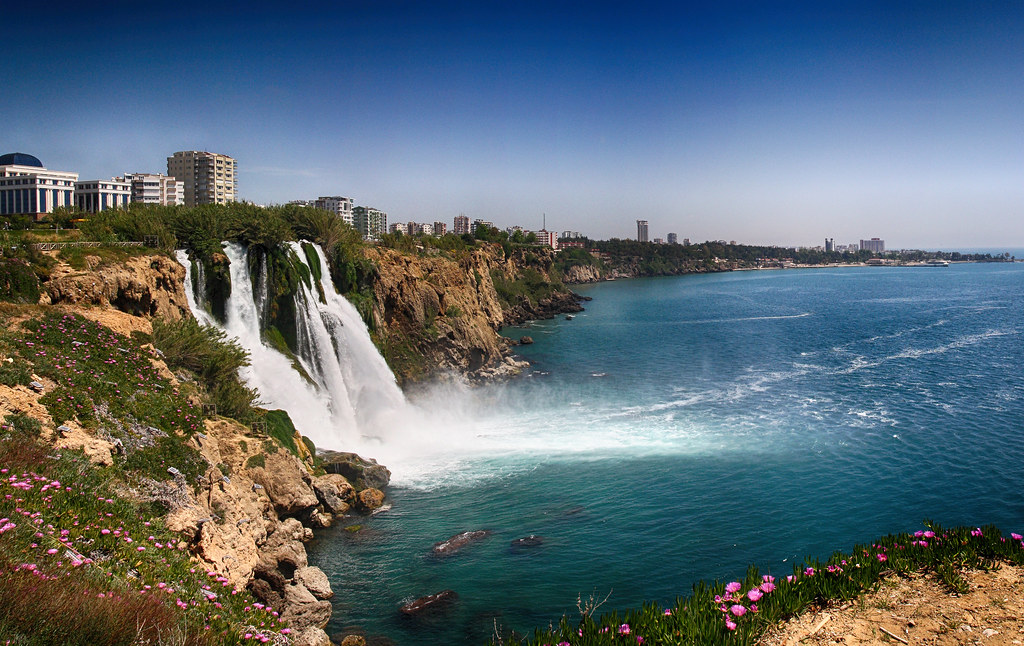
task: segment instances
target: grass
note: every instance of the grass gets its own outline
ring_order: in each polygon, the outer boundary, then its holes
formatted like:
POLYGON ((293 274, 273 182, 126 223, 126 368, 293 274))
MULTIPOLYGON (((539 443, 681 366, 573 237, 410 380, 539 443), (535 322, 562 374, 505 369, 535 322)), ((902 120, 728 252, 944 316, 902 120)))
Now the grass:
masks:
MULTIPOLYGON (((565 618, 547 630, 538 630, 522 643, 532 646, 588 646, 634 644, 655 645, 712 644, 752 645, 768 628, 801 612, 826 606, 829 602, 855 599, 878 588, 887 577, 925 571, 934 572, 949 592, 966 593, 966 583, 961 573, 968 569, 995 569, 1001 563, 1024 564, 1024 540, 1018 533, 1005 536, 994 526, 945 529, 926 521, 927 529, 911 534, 904 533, 885 536, 868 545, 857 545, 848 553, 835 552, 828 560, 809 559, 786 576, 762 574, 752 566, 742 579, 725 584, 698 582, 689 596, 681 597, 668 609, 652 603, 640 608, 593 617, 599 605, 580 605, 580 620, 565 618)), ((491 644, 509 643, 498 636, 491 644)))

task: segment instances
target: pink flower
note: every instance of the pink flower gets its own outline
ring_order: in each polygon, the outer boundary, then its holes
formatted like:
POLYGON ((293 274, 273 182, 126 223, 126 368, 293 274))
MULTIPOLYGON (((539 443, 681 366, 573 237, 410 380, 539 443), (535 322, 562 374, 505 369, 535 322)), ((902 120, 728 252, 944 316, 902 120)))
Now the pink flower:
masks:
POLYGON ((47 550, 47 554, 52 555, 57 553, 59 551, 55 548, 51 548, 47 550))
POLYGON ((804 574, 807 576, 812 576, 816 573, 813 567, 809 567, 805 569, 804 574))
POLYGON ((760 589, 765 593, 769 593, 775 590, 775 584, 769 581, 765 581, 765 582, 761 584, 760 589))
POLYGON ((738 592, 742 587, 740 583, 735 581, 727 584, 725 588, 725 591, 730 594, 738 592))
POLYGON ((737 624, 731 620, 727 619, 726 621, 726 625, 727 629, 731 631, 735 631, 737 628, 737 624))
POLYGON ((670 609, 665 609, 664 611, 664 615, 666 616, 670 616, 672 614, 672 610, 670 609))
POLYGON ((730 607, 730 611, 737 617, 741 617, 747 612, 747 608, 740 604, 735 604, 730 607))
POLYGON ((757 588, 753 588, 747 592, 747 596, 751 601, 755 602, 759 600, 763 596, 763 592, 757 588))
POLYGON ((618 630, 619 634, 630 634, 631 630, 629 625, 627 624, 624 624, 620 625, 618 630))
POLYGON ((876 555, 877 559, 881 562, 883 562, 887 561, 887 556, 884 554, 880 553, 876 555))
POLYGON ((1024 539, 1024 537, 1020 534, 1015 533, 1011 533, 1011 538, 1018 541, 1024 539))

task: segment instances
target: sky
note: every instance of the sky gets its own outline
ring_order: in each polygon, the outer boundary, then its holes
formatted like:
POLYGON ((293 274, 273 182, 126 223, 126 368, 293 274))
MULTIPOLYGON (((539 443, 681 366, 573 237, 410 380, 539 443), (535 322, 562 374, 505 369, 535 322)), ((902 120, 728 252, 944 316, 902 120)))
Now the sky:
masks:
POLYGON ((166 157, 179 150, 209 150, 238 159, 240 197, 263 205, 339 194, 388 212, 389 221, 451 221, 459 213, 507 226, 577 231, 598 239, 636 237, 636 219, 649 220, 651 237, 734 240, 748 244, 820 245, 826 236, 841 244, 881 236, 889 248, 1024 247, 1024 2, 709 1, 705 2, 364 1, 316 4, 184 2, 111 2, 29 5, 0 9, 0 40, 6 49, 0 87, 0 151, 33 153, 50 169, 77 171, 82 179, 106 178, 126 172, 166 172, 166 157))

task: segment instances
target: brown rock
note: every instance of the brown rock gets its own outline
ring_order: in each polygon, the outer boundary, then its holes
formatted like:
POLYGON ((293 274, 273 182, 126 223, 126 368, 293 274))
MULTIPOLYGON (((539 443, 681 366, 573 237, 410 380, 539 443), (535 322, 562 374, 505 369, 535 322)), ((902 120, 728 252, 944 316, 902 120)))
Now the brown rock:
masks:
POLYGON ((291 643, 292 646, 330 646, 331 644, 328 634, 319 627, 311 626, 292 636, 291 643))
POLYGON ((422 597, 404 605, 399 608, 400 612, 406 615, 415 616, 424 614, 429 612, 432 613, 445 610, 459 597, 453 590, 445 590, 438 593, 422 597))
POLYGON ((348 512, 355 499, 355 493, 354 489, 347 479, 342 475, 334 473, 330 473, 312 479, 312 487, 318 499, 328 512, 338 515, 344 514, 348 512))
POLYGON ((178 263, 164 255, 133 256, 121 263, 102 265, 91 263, 93 267, 85 271, 76 270, 62 261, 53 269, 45 287, 50 304, 94 305, 107 306, 133 315, 150 317, 159 316, 176 320, 188 315, 189 311, 183 287, 184 269, 178 263))
POLYGON ((445 556, 453 553, 472 543, 485 539, 492 533, 488 530, 478 530, 474 531, 465 532, 455 535, 444 541, 439 542, 435 544, 432 551, 434 555, 441 556, 445 556))
POLYGON ((383 505, 385 497, 384 493, 377 489, 365 489, 358 494, 358 503, 360 508, 365 511, 371 511, 379 508, 383 505))
POLYGON ((365 638, 359 635, 347 635, 340 643, 341 646, 366 646, 367 642, 366 642, 365 638))
POLYGON ((311 626, 322 629, 326 626, 330 619, 332 607, 330 601, 319 601, 315 599, 311 602, 289 605, 286 599, 283 611, 279 617, 291 625, 294 630, 303 630, 311 626))
POLYGON ((282 450, 266 455, 265 466, 247 469, 248 474, 254 482, 261 485, 279 514, 287 516, 297 515, 319 504, 317 497, 309 483, 311 479, 308 473, 299 460, 282 450))
POLYGON ((321 600, 333 597, 334 595, 327 576, 320 568, 313 566, 306 567, 297 569, 294 575, 294 580, 305 587, 315 598, 321 600))

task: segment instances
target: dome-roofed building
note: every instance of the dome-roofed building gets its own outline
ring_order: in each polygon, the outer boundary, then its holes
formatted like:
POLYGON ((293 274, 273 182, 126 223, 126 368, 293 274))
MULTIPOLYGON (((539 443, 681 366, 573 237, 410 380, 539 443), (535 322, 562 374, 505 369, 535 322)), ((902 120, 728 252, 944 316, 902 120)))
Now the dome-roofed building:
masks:
POLYGON ((29 215, 38 221, 58 207, 73 207, 75 186, 78 177, 78 173, 48 170, 44 167, 39 159, 32 155, 16 152, 0 155, 0 215, 29 215))
POLYGON ((12 165, 25 166, 44 168, 42 163, 37 157, 24 153, 17 152, 0 155, 0 166, 12 165))

